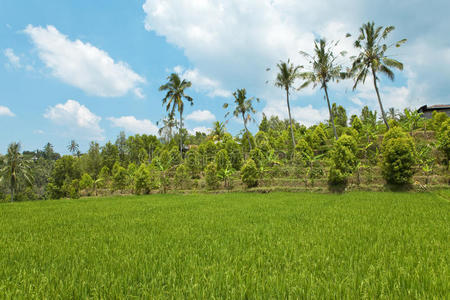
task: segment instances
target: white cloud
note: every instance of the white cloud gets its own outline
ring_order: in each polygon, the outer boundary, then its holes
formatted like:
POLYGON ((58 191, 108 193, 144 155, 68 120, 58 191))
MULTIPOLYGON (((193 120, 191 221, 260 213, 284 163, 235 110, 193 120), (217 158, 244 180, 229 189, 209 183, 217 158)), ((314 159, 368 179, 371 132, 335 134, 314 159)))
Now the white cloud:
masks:
MULTIPOLYGON (((328 120, 329 116, 328 109, 324 108, 317 109, 312 107, 312 105, 308 105, 303 107, 297 106, 291 108, 291 115, 293 119, 303 125, 308 126, 308 127, 319 123, 328 120)), ((263 112, 268 116, 274 115, 284 119, 288 119, 288 109, 283 106, 269 105, 264 108, 263 112)))
POLYGON ((191 114, 187 115, 186 120, 192 120, 198 122, 214 121, 216 118, 214 114, 213 114, 208 110, 195 110, 197 111, 193 111, 191 114))
POLYGON ((90 94, 102 97, 118 97, 126 95, 130 91, 135 93, 137 97, 143 97, 142 93, 138 85, 145 82, 145 79, 136 73, 125 63, 120 61, 116 62, 104 51, 88 43, 85 43, 79 40, 72 41, 66 36, 62 34, 53 26, 48 26, 45 28, 28 25, 24 31, 30 37, 37 49, 40 58, 51 71, 53 76, 73 86, 77 87, 90 94))
POLYGON ((4 106, 0 106, 0 116, 5 116, 14 117, 15 115, 8 107, 4 106))
POLYGON ((39 130, 34 130, 33 132, 34 134, 38 134, 41 135, 45 133, 43 130, 37 129, 39 130))
POLYGON ((15 67, 19 68, 21 67, 20 58, 15 54, 13 49, 9 48, 8 48, 4 50, 4 54, 7 58, 10 64, 15 67))
POLYGON ((94 114, 85 106, 74 100, 67 100, 66 104, 58 104, 52 107, 49 107, 44 115, 44 117, 50 120, 64 129, 66 135, 74 136, 76 135, 86 139, 103 140, 104 138, 102 129, 99 124, 102 118, 94 114))
POLYGON ((195 135, 197 131, 198 132, 208 134, 210 133, 212 129, 210 128, 205 127, 203 126, 199 126, 201 127, 196 127, 192 129, 188 129, 189 134, 194 135, 195 135))
MULTIPOLYGON (((381 25, 395 25, 397 29, 392 34, 392 42, 407 37, 409 42, 398 49, 392 49, 391 54, 396 58, 405 63, 405 72, 393 83, 382 80, 381 90, 385 107, 412 106, 428 103, 449 103, 448 88, 450 84, 450 48, 447 41, 441 38, 450 30, 450 23, 430 22, 429 15, 440 16, 433 19, 446 19, 445 12, 450 9, 450 4, 444 1, 439 2, 437 10, 424 2, 406 7, 404 3, 381 0, 375 4, 364 1, 350 0, 344 1, 332 0, 328 1, 266 0, 201 0, 197 1, 183 0, 147 0, 142 7, 146 14, 145 28, 165 37, 168 42, 181 48, 198 73, 207 78, 219 83, 222 89, 229 90, 244 87, 267 102, 266 111, 287 114, 287 108, 278 101, 283 92, 273 87, 276 62, 290 58, 294 63, 303 64, 307 63, 297 52, 301 50, 311 53, 314 39, 318 37, 325 37, 329 40, 340 41, 337 51, 345 49, 349 51, 347 57, 353 55, 355 51, 352 45, 354 38, 345 38, 345 33, 349 32, 355 34, 362 23, 374 19, 381 25), (263 71, 268 67, 272 67, 270 72, 263 71), (388 12, 383 8, 390 7, 388 12), (419 9, 422 13, 417 15, 419 9)), ((349 80, 330 85, 330 93, 337 93, 348 105, 368 105, 374 108, 378 107, 374 90, 370 82, 365 84, 371 89, 361 86, 352 93, 352 82, 349 80)), ((295 111, 295 100, 307 95, 314 107, 327 110, 322 91, 318 87, 315 91, 309 89, 292 95, 292 105, 295 111)), ((348 60, 343 58, 342 63, 348 64, 348 60)))
POLYGON ((220 82, 207 77, 201 74, 198 69, 188 69, 186 70, 181 66, 174 67, 174 72, 178 73, 183 78, 187 80, 192 82, 193 89, 199 92, 206 92, 209 97, 229 97, 233 94, 227 90, 222 88, 220 82))
POLYGON ((134 134, 145 134, 158 135, 158 127, 149 120, 145 119, 140 121, 133 116, 124 116, 117 118, 111 117, 107 119, 110 120, 113 127, 117 127, 125 129, 125 130, 134 134))

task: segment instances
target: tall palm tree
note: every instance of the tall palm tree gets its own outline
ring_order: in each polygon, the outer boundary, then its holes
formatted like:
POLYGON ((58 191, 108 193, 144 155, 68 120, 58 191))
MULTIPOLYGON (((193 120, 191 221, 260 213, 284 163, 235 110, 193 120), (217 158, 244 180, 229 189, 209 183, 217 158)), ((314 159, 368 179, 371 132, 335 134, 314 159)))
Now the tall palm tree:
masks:
POLYGON ((346 73, 342 71, 342 66, 338 63, 337 59, 345 55, 345 51, 338 54, 339 55, 334 54, 333 49, 338 43, 327 43, 325 39, 321 39, 314 42, 314 54, 311 55, 303 51, 299 52, 308 60, 311 67, 311 71, 303 72, 301 75, 305 82, 300 88, 304 88, 312 83, 315 88, 318 84, 324 91, 328 106, 330 118, 330 122, 332 125, 335 138, 337 140, 338 138, 334 122, 334 118, 328 94, 328 83, 331 81, 337 81, 346 77, 346 73))
POLYGON ((31 171, 29 161, 24 158, 20 151, 20 143, 16 143, 14 142, 9 145, 7 154, 4 156, 4 160, 3 167, 0 171, 0 181, 7 180, 9 181, 9 186, 11 194, 11 202, 13 202, 15 193, 17 189, 18 181, 23 178, 27 183, 31 185, 33 178, 30 171, 31 171))
POLYGON ((287 62, 280 61, 277 65, 279 73, 277 75, 275 83, 275 86, 284 89, 286 93, 286 98, 288 110, 290 125, 290 130, 293 147, 294 149, 296 144, 293 131, 293 127, 290 106, 289 97, 290 91, 295 81, 299 76, 299 71, 303 66, 296 66, 288 60, 287 62))
POLYGON ((386 55, 387 50, 388 50, 394 46, 399 47, 408 40, 404 39, 392 44, 388 44, 384 43, 389 33, 395 29, 394 25, 383 28, 383 26, 375 26, 374 22, 369 22, 361 26, 359 35, 354 44, 355 48, 359 49, 360 53, 355 57, 353 59, 352 72, 355 81, 353 88, 355 90, 360 82, 364 83, 368 73, 371 73, 380 108, 384 122, 389 130, 389 127, 384 109, 382 103, 377 83, 378 80, 377 73, 380 72, 384 74, 393 81, 395 77, 394 73, 391 68, 395 68, 399 70, 403 70, 403 64, 400 62, 386 55))
POLYGON ((179 125, 180 147, 180 152, 183 156, 183 143, 182 134, 183 120, 182 116, 184 109, 184 104, 183 100, 187 100, 193 106, 193 99, 189 96, 184 93, 186 89, 192 86, 192 82, 185 80, 181 80, 178 74, 173 73, 167 78, 168 82, 159 88, 160 91, 167 91, 166 96, 162 99, 163 105, 166 105, 166 110, 169 114, 169 116, 173 116, 177 108, 180 116, 179 125))
MULTIPOLYGON (((254 121, 252 114, 256 113, 252 103, 254 99, 257 102, 261 101, 257 98, 255 99, 254 97, 248 98, 246 96, 246 89, 244 88, 242 89, 238 89, 233 93, 235 106, 232 112, 233 116, 237 118, 243 117, 242 118, 249 145, 249 149, 252 150, 251 142, 250 141, 249 132, 247 126, 248 122, 254 121)), ((230 105, 227 103, 223 103, 223 108, 227 109, 230 105)), ((225 119, 230 113, 231 112, 226 112, 225 119)))
POLYGON ((72 154, 74 157, 78 152, 79 148, 79 144, 78 143, 77 144, 75 140, 71 140, 71 141, 67 148, 72 154))

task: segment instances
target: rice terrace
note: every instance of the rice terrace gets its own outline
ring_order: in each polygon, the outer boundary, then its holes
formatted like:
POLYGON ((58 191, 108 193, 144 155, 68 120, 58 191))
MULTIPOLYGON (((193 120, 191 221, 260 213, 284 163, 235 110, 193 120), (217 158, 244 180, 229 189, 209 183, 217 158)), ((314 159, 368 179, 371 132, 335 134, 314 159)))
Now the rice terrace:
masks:
POLYGON ((449 193, 377 193, 356 192, 340 195, 303 193, 178 195, 158 195, 134 197, 108 197, 104 198, 21 203, 13 206, 2 204, 0 220, 2 252, 0 259, 0 293, 7 298, 53 298, 59 296, 77 298, 120 298, 125 297, 162 298, 327 298, 332 295, 341 298, 445 298, 449 289, 449 193))
POLYGON ((0 0, 0 226, 0 299, 449 299, 450 291, 450 48, 448 41, 450 2, 373 1, 204 0, 74 1, 0 0))

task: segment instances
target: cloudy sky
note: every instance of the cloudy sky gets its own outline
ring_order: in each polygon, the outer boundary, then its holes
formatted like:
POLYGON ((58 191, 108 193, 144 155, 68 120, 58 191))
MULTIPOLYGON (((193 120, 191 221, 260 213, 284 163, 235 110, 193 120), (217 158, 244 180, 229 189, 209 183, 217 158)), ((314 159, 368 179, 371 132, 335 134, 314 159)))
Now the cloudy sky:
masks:
MULTIPOLYGON (((157 90, 171 72, 176 72, 194 84, 188 93, 194 98, 195 106, 185 108, 185 124, 190 131, 206 131, 214 121, 224 119, 223 103, 232 101, 232 92, 239 88, 247 88, 248 95, 260 98, 258 120, 262 113, 287 117, 287 109, 283 92, 273 86, 277 61, 290 59, 299 64, 306 63, 299 54, 300 50, 311 53, 314 39, 321 37, 340 42, 337 50, 346 49, 351 55, 355 51, 352 47, 353 38, 345 38, 345 33, 356 33, 361 23, 374 20, 379 25, 394 25, 396 29, 389 38, 392 42, 404 38, 409 40, 403 47, 392 49, 391 55, 405 64, 404 72, 397 72, 395 81, 381 80, 381 89, 385 107, 416 108, 424 104, 450 103, 450 22, 447 15, 450 10, 450 2, 443 0, 316 1, 280 0, 98 0, 63 1, 59 0, 0 0, 0 153, 4 153, 8 144, 19 140, 27 150, 41 148, 50 141, 59 152, 65 153, 70 140, 75 139, 85 151, 89 142, 113 140, 122 129, 128 134, 157 134, 157 122, 166 115, 160 101, 164 95, 157 90)), ((293 117, 302 124, 310 125, 328 118, 322 90, 308 89, 292 94, 293 117)), ((369 81, 353 92, 351 81, 331 85, 331 100, 344 106, 351 115, 365 105, 377 109, 374 91, 369 81)), ((226 126, 235 135, 243 125, 232 119, 226 126)))

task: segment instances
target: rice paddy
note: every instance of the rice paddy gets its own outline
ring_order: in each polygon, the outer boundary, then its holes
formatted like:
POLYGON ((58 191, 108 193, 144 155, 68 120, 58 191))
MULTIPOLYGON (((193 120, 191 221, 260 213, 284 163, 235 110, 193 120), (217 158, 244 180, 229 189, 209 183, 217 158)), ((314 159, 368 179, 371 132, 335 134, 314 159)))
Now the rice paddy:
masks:
POLYGON ((447 190, 433 193, 379 193, 357 192, 344 194, 278 193, 263 194, 243 193, 187 195, 160 195, 29 202, 0 204, 0 294, 2 298, 166 298, 265 298, 446 298, 449 292, 450 232, 450 194, 447 190))

